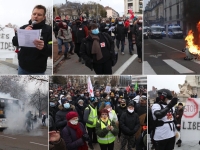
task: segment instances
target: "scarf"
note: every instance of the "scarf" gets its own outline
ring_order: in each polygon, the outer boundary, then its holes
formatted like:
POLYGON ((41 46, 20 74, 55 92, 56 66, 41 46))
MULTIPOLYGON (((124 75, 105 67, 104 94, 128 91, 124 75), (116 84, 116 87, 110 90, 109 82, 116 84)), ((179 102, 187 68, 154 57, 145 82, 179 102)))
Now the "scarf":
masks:
POLYGON ((106 119, 102 118, 101 119, 105 124, 108 120, 108 116, 106 119))
POLYGON ((98 35, 96 35, 90 34, 91 38, 92 36, 93 41, 92 50, 92 54, 96 54, 96 59, 99 60, 103 57, 101 50, 100 44, 99 43, 99 39, 98 35))
MULTIPOLYGON (((78 125, 72 125, 69 121, 67 125, 68 125, 68 126, 76 131, 76 135, 77 139, 78 139, 82 138, 83 132, 80 127, 80 123, 76 124, 78 125)), ((86 142, 85 141, 83 146, 79 146, 78 149, 79 150, 88 150, 88 147, 86 142)))

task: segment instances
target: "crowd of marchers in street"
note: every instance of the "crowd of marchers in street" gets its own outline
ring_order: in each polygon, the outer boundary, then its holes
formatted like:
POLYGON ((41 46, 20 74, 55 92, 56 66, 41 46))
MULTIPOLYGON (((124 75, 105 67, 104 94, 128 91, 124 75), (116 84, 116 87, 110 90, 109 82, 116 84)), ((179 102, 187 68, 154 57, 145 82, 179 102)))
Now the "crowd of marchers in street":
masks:
POLYGON ((79 62, 86 65, 90 69, 95 71, 96 74, 112 74, 112 68, 117 63, 118 55, 119 50, 123 56, 125 53, 125 43, 127 37, 129 47, 128 45, 129 54, 133 56, 134 46, 136 44, 138 58, 138 62, 141 63, 142 61, 142 21, 143 23, 142 17, 131 19, 118 18, 114 19, 109 18, 109 19, 94 20, 90 20, 81 16, 80 19, 72 20, 61 20, 60 17, 55 17, 53 24, 53 28, 54 34, 57 40, 58 48, 58 54, 60 55, 64 54, 64 60, 65 59, 70 59, 75 52, 78 57, 79 62), (63 54, 62 45, 66 46, 63 54), (117 49, 114 48, 116 44, 117 49))
POLYGON ((106 91, 105 87, 93 88, 94 96, 90 95, 86 85, 76 87, 72 86, 61 86, 54 88, 50 88, 49 96, 50 100, 49 115, 49 126, 50 150, 58 150, 60 149, 64 150, 68 149, 73 150, 83 150, 94 149, 94 144, 98 144, 101 150, 112 150, 116 149, 125 150, 125 149, 132 150, 134 147, 138 150, 143 150, 147 148, 147 140, 146 136, 147 130, 147 105, 146 88, 140 88, 128 87, 124 89, 112 87, 110 91, 106 91), (118 142, 121 147, 114 147, 114 142, 118 142))

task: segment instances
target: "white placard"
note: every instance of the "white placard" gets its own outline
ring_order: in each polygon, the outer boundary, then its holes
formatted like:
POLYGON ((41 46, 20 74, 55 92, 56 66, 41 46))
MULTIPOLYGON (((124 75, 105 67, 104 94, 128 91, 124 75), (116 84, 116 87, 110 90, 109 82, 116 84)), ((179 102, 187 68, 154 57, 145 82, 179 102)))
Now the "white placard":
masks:
POLYGON ((181 125, 181 139, 183 142, 184 144, 184 141, 199 141, 200 139, 200 98, 188 98, 188 101, 187 99, 184 111, 182 118, 181 125))
POLYGON ((3 27, 0 26, 0 58, 14 58, 15 56, 15 48, 12 43, 12 40, 15 35, 14 30, 13 28, 3 27))

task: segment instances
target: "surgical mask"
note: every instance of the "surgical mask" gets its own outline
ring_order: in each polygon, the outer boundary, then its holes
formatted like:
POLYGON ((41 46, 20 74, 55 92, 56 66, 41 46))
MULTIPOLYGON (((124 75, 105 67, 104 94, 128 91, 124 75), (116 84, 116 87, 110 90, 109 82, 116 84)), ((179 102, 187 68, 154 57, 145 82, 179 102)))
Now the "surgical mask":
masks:
POLYGON ((97 28, 93 30, 92 29, 92 34, 97 35, 99 33, 99 29, 97 28))
POLYGON ((70 104, 69 103, 65 103, 64 106, 64 108, 68 109, 69 107, 70 109, 70 104))
POLYGON ((70 120, 69 122, 73 125, 77 125, 78 124, 78 120, 70 120))
POLYGON ((84 96, 84 94, 80 94, 80 96, 84 96))
POLYGON ((128 109, 129 112, 132 113, 134 112, 134 110, 128 109))
POLYGON ((50 102, 50 107, 55 107, 55 103, 54 102, 50 102))
POLYGON ((122 24, 121 20, 119 23, 120 24, 122 24))
POLYGON ((143 20, 139 20, 139 23, 143 23, 143 20))
POLYGON ((87 21, 85 18, 84 21, 87 21))
POLYGON ((105 24, 108 26, 109 26, 109 24, 105 24))
POLYGON ((111 98, 109 97, 105 98, 108 100, 111 98))
POLYGON ((133 23, 130 23, 130 25, 133 25, 133 23))

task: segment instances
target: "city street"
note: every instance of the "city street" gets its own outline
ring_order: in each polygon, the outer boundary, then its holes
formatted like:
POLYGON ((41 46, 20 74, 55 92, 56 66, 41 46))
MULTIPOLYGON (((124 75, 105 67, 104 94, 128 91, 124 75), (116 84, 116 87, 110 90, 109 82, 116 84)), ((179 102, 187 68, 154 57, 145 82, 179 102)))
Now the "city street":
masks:
POLYGON ((31 131, 29 134, 28 132, 26 133, 14 135, 12 134, 4 134, 1 130, 0 133, 0 150, 37 150, 43 150, 48 149, 48 134, 47 129, 39 129, 36 131, 31 131))
MULTIPOLYGON (((137 57, 137 50, 135 46, 134 49, 134 55, 131 56, 129 53, 128 46, 128 41, 126 38, 125 53, 126 54, 122 55, 121 52, 119 52, 117 64, 113 67, 113 74, 118 75, 122 74, 123 75, 134 74, 134 75, 138 74, 142 74, 142 63, 139 63, 137 57)), ((83 64, 80 62, 78 62, 78 57, 75 53, 74 55, 71 55, 71 59, 67 60, 64 61, 60 66, 56 66, 56 68, 54 74, 79 74, 83 75, 87 74, 94 75, 95 73, 96 72, 92 71, 83 64)), ((58 52, 58 47, 56 42, 55 41, 53 51, 56 52, 54 51, 58 52)), ((115 47, 116 52, 117 51, 117 47, 115 47)), ((64 51, 64 45, 63 47, 63 53, 64 51)))
POLYGON ((145 39, 144 42, 144 74, 148 75, 161 74, 166 74, 164 75, 171 74, 199 74, 200 72, 199 68, 200 66, 200 61, 194 61, 184 60, 185 55, 186 56, 184 52, 182 52, 182 49, 185 48, 185 43, 184 39, 172 39, 167 37, 163 37, 163 39, 145 39))

